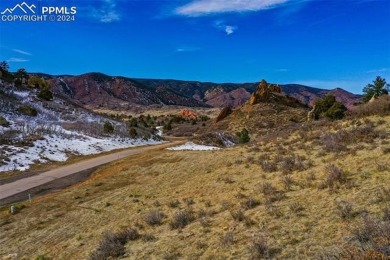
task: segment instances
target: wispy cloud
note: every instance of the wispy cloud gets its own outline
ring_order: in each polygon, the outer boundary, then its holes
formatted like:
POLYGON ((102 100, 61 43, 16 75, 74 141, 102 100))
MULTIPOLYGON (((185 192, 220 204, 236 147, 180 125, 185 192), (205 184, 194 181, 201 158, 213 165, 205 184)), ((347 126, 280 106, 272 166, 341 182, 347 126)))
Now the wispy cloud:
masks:
POLYGON ((281 4, 287 3, 292 0, 196 0, 184 5, 176 8, 175 13, 179 15, 188 16, 201 16, 214 14, 218 14, 230 12, 250 12, 263 10, 273 8, 281 4))
POLYGON ((191 52, 198 51, 201 49, 197 47, 193 47, 183 46, 184 47, 180 47, 176 49, 176 52, 191 52))
POLYGON ((274 71, 279 72, 288 72, 289 70, 290 69, 280 68, 282 69, 277 69, 274 71))
POLYGON ((22 58, 15 58, 13 57, 9 59, 8 58, 7 62, 28 62, 29 60, 22 58))
POLYGON ((377 69, 367 70, 366 73, 381 73, 386 72, 390 70, 390 68, 381 68, 377 69))
POLYGON ((32 54, 26 51, 25 51, 18 49, 12 49, 12 51, 13 51, 20 54, 31 56, 32 54))
POLYGON ((92 10, 92 14, 93 18, 103 23, 110 23, 115 22, 120 20, 121 18, 117 10, 117 4, 115 0, 103 0, 102 2, 102 6, 99 8, 95 8, 92 10))
POLYGON ((229 25, 224 24, 222 21, 216 21, 214 24, 215 27, 220 30, 224 31, 227 34, 225 35, 230 35, 234 33, 238 28, 237 26, 229 25))

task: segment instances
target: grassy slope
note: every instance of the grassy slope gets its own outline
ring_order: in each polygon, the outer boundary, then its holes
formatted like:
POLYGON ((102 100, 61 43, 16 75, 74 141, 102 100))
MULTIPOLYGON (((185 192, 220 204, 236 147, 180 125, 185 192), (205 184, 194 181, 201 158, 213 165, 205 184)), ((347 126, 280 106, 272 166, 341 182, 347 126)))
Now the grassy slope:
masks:
POLYGON ((154 259, 182 257, 186 259, 238 259, 251 257, 248 247, 255 236, 260 233, 266 238, 270 254, 278 258, 313 258, 346 242, 345 237, 350 235, 349 229, 359 222, 364 212, 378 214, 387 202, 378 199, 378 192, 390 185, 389 169, 390 153, 383 152, 390 147, 390 116, 381 118, 371 117, 369 122, 365 120, 352 120, 333 123, 309 123, 285 136, 269 136, 253 141, 250 145, 209 152, 184 152, 162 151, 137 155, 104 167, 96 172, 92 178, 85 182, 60 192, 36 199, 15 215, 10 215, 4 208, 0 213, 0 256, 16 253, 19 260, 22 256, 29 258, 43 255, 57 259, 85 259, 98 245, 105 231, 119 231, 127 227, 135 227, 143 234, 148 233, 154 235, 156 239, 152 241, 136 240, 126 244, 125 250, 128 259, 154 259), (340 148, 340 152, 325 152, 320 136, 328 132, 347 131, 368 125, 382 133, 378 136, 368 140, 362 137, 357 141, 348 144, 348 149, 340 148), (328 174, 326 167, 330 162, 345 172, 348 180, 344 183, 338 183, 333 191, 328 188, 320 188, 328 174), (183 229, 171 229, 169 223, 179 209, 191 209, 196 219, 183 229), (284 158, 293 154, 302 156, 303 168, 289 173, 282 173, 284 158), (151 210, 159 209, 166 216, 160 226, 149 226, 143 217, 151 210), (339 200, 352 202, 354 216, 346 220, 339 216, 336 205, 339 200), (279 191, 272 195, 284 194, 270 204, 261 188, 266 181, 279 191), (265 172, 260 165, 265 161, 275 162, 279 170, 269 173, 265 172), (243 206, 248 198, 259 201, 260 205, 248 210, 243 206), (239 209, 243 210, 245 217, 243 221, 234 220, 231 213, 239 209), (286 175, 294 180, 290 191, 286 190, 283 181, 286 175), (176 199, 180 201, 178 208, 173 208, 168 204, 176 199))

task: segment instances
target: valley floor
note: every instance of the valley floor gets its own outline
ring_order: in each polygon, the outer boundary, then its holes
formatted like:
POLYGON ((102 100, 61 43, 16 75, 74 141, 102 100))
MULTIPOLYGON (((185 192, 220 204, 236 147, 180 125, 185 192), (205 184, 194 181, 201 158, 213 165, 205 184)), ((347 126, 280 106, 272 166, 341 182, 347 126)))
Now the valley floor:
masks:
POLYGON ((32 203, 24 202, 16 205, 20 212, 12 216, 5 207, 0 212, 0 256, 10 259, 30 259, 40 256, 50 259, 103 259, 109 256, 121 256, 128 259, 257 259, 261 258, 296 259, 316 259, 338 253, 353 244, 353 230, 360 225, 364 216, 369 215, 382 218, 382 214, 390 202, 390 116, 325 123, 321 122, 307 123, 282 135, 258 138, 245 145, 212 151, 179 151, 161 150, 132 156, 98 169, 90 179, 68 189, 34 199, 32 203))

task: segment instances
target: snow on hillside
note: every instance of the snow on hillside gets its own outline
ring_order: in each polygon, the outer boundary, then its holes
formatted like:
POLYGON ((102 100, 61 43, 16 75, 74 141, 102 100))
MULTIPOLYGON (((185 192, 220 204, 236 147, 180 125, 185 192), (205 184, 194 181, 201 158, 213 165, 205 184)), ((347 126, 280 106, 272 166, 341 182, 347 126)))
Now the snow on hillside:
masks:
POLYGON ((144 145, 152 145, 161 143, 160 138, 156 138, 152 136, 143 137, 141 134, 139 138, 131 139, 128 133, 128 128, 125 123, 107 118, 93 113, 59 98, 55 98, 53 101, 47 102, 36 99, 34 91, 22 90, 20 91, 12 90, 0 97, 0 116, 4 117, 11 125, 7 127, 0 126, 0 172, 16 170, 24 171, 30 168, 32 164, 54 161, 65 161, 72 155, 84 155, 97 154, 106 151, 144 145), (30 116, 24 115, 19 111, 20 105, 26 105, 37 110, 38 112, 37 116, 30 116), (103 124, 108 121, 113 125, 115 130, 113 134, 103 134, 103 124))
POLYGON ((184 144, 179 146, 168 148, 166 149, 170 150, 179 151, 185 150, 202 151, 219 150, 222 148, 212 146, 200 145, 196 144, 192 142, 188 142, 184 144))
POLYGON ((33 147, 19 147, 7 145, 6 146, 2 145, 0 146, 5 152, 8 159, 5 164, 0 166, 0 172, 6 171, 17 170, 23 171, 29 169, 32 164, 39 163, 45 163, 49 161, 66 161, 70 155, 88 155, 116 149, 134 147, 144 145, 151 145, 161 143, 161 141, 157 141, 152 139, 148 140, 112 137, 100 138, 95 138, 84 135, 64 136, 65 135, 45 135, 42 140, 35 141, 33 147))

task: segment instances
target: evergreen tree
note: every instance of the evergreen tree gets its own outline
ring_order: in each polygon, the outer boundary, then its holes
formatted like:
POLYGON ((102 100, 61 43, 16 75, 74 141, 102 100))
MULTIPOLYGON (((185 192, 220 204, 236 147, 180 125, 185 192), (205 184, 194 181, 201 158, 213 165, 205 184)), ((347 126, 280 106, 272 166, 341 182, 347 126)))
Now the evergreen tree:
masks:
POLYGON ((245 128, 243 129, 242 130, 242 131, 237 133, 237 135, 239 139, 239 143, 244 144, 242 143, 246 143, 250 141, 249 133, 247 129, 245 128))
POLYGON ((103 126, 103 132, 106 133, 110 134, 114 132, 114 127, 111 122, 107 121, 106 121, 103 126))
POLYGON ((363 90, 364 95, 363 96, 363 101, 366 102, 370 101, 370 100, 373 96, 378 97, 382 95, 386 95, 389 94, 389 90, 390 86, 389 84, 387 84, 385 79, 380 77, 381 76, 377 76, 375 80, 374 79, 373 84, 368 84, 363 90))

